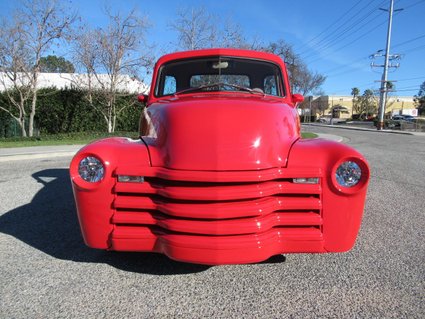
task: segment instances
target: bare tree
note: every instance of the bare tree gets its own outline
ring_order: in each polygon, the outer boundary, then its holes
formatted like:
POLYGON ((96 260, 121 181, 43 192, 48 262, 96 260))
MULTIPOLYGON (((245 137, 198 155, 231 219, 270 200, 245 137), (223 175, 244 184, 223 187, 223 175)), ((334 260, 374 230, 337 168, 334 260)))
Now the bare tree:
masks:
POLYGON ((7 112, 13 118, 17 121, 20 127, 22 136, 26 137, 27 133, 26 129, 27 105, 32 96, 31 83, 31 77, 26 72, 30 63, 30 53, 24 44, 24 39, 17 26, 9 26, 4 21, 0 31, 0 83, 10 103, 11 108, 0 105, 0 110, 7 112))
POLYGON ((169 25, 171 29, 177 32, 178 36, 178 45, 180 49, 187 50, 194 50, 204 48, 213 47, 217 40, 218 35, 217 34, 216 24, 217 19, 204 8, 206 7, 193 7, 189 8, 178 10, 176 20, 171 22, 169 25))
POLYGON ((218 47, 252 49, 257 49, 261 47, 259 39, 248 40, 244 34, 242 27, 230 18, 224 18, 218 17, 208 12, 206 8, 202 7, 191 7, 178 10, 176 19, 169 23, 170 28, 177 32, 178 41, 177 42, 177 48, 185 50, 193 50, 205 48, 218 47))
POLYGON ((329 104, 324 101, 323 101, 319 98, 316 104, 315 105, 315 112, 316 110, 319 114, 319 116, 324 116, 325 112, 329 107, 329 104))
POLYGON ((229 18, 224 21, 224 22, 219 24, 223 27, 218 32, 218 46, 222 47, 243 49, 258 50, 262 48, 261 42, 255 37, 252 39, 248 40, 243 31, 242 27, 237 23, 236 23, 229 18))
POLYGON ((178 37, 178 47, 181 49, 192 50, 217 46, 259 50, 270 52, 282 57, 287 64, 288 71, 291 82, 291 88, 293 92, 298 92, 304 95, 315 92, 319 89, 326 79, 326 77, 316 72, 311 71, 294 51, 291 45, 282 40, 278 40, 267 45, 263 45, 258 39, 247 39, 240 25, 234 22, 230 19, 224 20, 216 17, 211 14, 203 7, 180 10, 177 14, 177 19, 170 24, 171 29, 176 30, 178 37))
POLYGON ((81 29, 75 40, 74 53, 76 64, 87 74, 74 79, 75 83, 87 92, 87 99, 94 109, 98 111, 104 119, 108 132, 114 132, 116 124, 117 117, 128 105, 118 107, 116 101, 118 95, 126 94, 125 89, 126 85, 139 74, 139 69, 143 67, 147 68, 152 65, 152 58, 140 55, 142 44, 144 44, 144 35, 148 27, 147 19, 138 15, 135 8, 125 15, 119 13, 113 14, 106 8, 106 12, 109 22, 105 28, 90 29, 87 25, 81 29))
POLYGON ((300 93, 306 95, 320 89, 320 87, 326 79, 326 77, 316 72, 311 71, 294 51, 291 45, 280 39, 280 40, 271 43, 262 49, 265 51, 270 52, 280 56, 286 63, 291 84, 291 91, 300 93))
POLYGON ((36 113, 38 86, 38 79, 40 71, 40 60, 58 40, 63 39, 75 19, 75 15, 69 14, 69 10, 62 7, 54 0, 26 0, 16 11, 11 21, 3 22, 4 27, 0 35, 0 70, 3 72, 0 81, 6 91, 11 88, 13 93, 7 93, 11 103, 18 112, 18 116, 15 111, 2 109, 16 119, 21 127, 22 134, 26 137, 25 122, 27 113, 25 105, 29 104, 29 116, 28 135, 33 137, 34 129, 34 118, 36 113))

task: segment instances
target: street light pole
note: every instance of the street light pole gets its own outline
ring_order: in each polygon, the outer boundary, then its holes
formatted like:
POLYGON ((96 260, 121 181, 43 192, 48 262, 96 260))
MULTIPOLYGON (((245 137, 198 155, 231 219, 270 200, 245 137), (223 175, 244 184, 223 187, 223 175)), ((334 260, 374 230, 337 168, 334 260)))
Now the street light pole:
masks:
POLYGON ((390 53, 391 32, 392 26, 392 20, 393 12, 394 0, 390 0, 389 16, 387 34, 387 38, 385 54, 385 58, 384 69, 381 81, 380 95, 379 112, 379 116, 377 126, 378 131, 384 129, 384 117, 386 104, 387 92, 387 80, 388 68, 390 53))

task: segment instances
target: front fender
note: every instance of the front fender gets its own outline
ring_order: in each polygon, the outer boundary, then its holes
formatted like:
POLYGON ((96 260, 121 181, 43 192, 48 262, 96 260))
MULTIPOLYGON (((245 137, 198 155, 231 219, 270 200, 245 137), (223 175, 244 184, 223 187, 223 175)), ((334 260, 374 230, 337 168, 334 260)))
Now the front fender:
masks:
POLYGON ((319 168, 322 172, 321 182, 322 190, 322 213, 323 223, 322 228, 324 240, 324 247, 326 251, 333 252, 341 252, 350 250, 354 245, 360 226, 362 218, 370 173, 369 165, 363 156, 358 152, 349 146, 336 142, 320 139, 312 139, 310 140, 300 140, 294 144, 291 150, 288 162, 288 168, 300 169, 304 168, 319 168), (362 174, 360 182, 355 186, 351 188, 343 187, 338 184, 335 177, 336 170, 340 164, 345 161, 354 161, 362 168, 362 174))
POLYGON ((77 206, 77 212, 84 240, 87 245, 94 248, 107 249, 109 246, 109 235, 113 229, 110 220, 114 212, 112 207, 114 198, 112 191, 115 184, 115 171, 119 163, 129 165, 136 167, 146 167, 150 166, 149 157, 146 145, 140 140, 133 140, 126 138, 118 138, 114 137, 97 141, 82 148, 73 158, 70 165, 70 173, 75 201, 77 206), (94 156, 100 160, 104 166, 105 172, 104 178, 100 181, 96 183, 85 182, 80 176, 78 172, 78 166, 81 160, 87 156, 94 156))

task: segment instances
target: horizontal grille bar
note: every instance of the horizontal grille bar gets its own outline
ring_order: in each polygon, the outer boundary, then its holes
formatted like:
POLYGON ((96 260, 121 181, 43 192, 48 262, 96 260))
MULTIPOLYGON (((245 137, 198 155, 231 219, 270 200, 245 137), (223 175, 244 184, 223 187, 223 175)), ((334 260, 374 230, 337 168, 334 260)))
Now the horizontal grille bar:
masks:
POLYGON ((247 171, 197 171, 175 170, 169 169, 162 167, 150 167, 120 166, 115 171, 115 175, 125 175, 151 177, 156 177, 164 180, 187 181, 210 182, 258 182, 267 181, 285 178, 310 177, 322 177, 323 175, 321 168, 274 168, 261 170, 247 171))
POLYGON ((175 184, 160 180, 148 180, 143 183, 117 183, 114 189, 114 193, 135 194, 153 194, 168 198, 187 200, 206 200, 213 201, 236 200, 252 198, 257 198, 271 196, 281 194, 321 194, 321 184, 297 184, 287 181, 273 181, 258 183, 234 184, 194 183, 183 183, 175 184))
POLYGON ((112 223, 119 224, 138 226, 148 225, 155 226, 174 232, 210 235, 230 235, 256 233, 262 232, 280 226, 319 226, 323 223, 320 215, 314 212, 272 213, 262 217, 258 218, 229 219, 225 220, 193 220, 168 218, 161 214, 149 212, 138 213, 130 212, 116 212, 112 219, 112 223))
POLYGON ((251 200, 206 203, 202 202, 171 202, 161 198, 155 198, 144 196, 117 196, 112 206, 117 210, 126 211, 124 210, 143 211, 155 210, 171 216, 186 218, 207 219, 215 219, 238 218, 260 216, 264 216, 276 211, 315 210, 320 210, 322 206, 319 198, 313 196, 297 197, 292 197, 276 196, 251 200))

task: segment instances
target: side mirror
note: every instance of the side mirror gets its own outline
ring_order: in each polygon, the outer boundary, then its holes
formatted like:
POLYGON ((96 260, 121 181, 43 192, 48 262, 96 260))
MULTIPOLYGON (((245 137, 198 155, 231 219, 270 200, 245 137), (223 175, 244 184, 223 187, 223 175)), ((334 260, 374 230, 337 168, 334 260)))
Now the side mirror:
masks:
POLYGON ((303 95, 299 94, 293 94, 292 96, 292 100, 295 106, 298 106, 296 105, 304 101, 304 99, 303 95))
POLYGON ((147 103, 148 99, 148 95, 143 94, 139 94, 137 97, 138 101, 143 104, 147 103))

